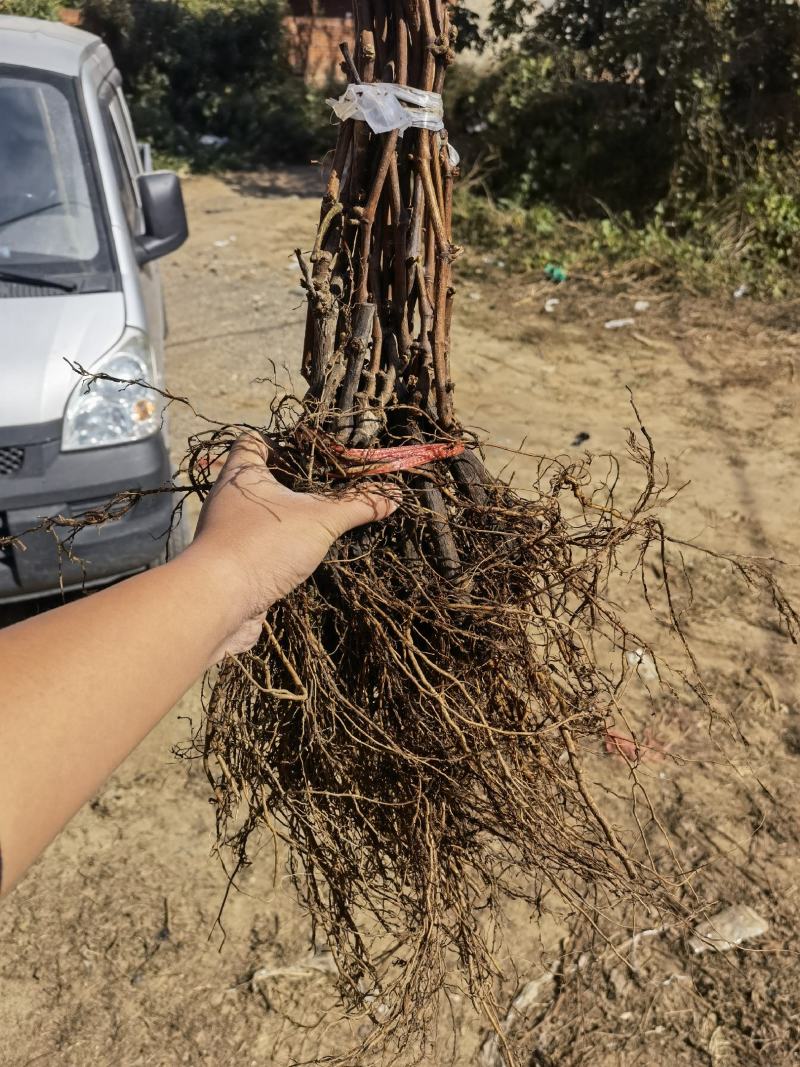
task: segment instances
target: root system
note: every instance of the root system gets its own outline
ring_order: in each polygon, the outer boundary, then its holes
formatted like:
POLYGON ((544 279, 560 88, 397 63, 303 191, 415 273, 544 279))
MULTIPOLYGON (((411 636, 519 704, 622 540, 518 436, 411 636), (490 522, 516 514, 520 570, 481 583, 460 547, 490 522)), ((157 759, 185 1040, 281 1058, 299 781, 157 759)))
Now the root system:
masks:
MULTIPOLYGON (((434 1020, 442 992, 459 987, 494 1020, 493 987, 504 902, 524 899, 535 916, 549 894, 591 924, 621 899, 652 920, 685 917, 695 906, 688 879, 663 839, 632 760, 631 781, 645 815, 621 837, 602 795, 596 796, 584 763, 619 717, 618 695, 631 676, 625 653, 644 644, 629 632, 606 592, 608 579, 627 558, 643 577, 651 554, 663 573, 657 589, 639 587, 686 655, 686 681, 707 701, 673 609, 669 557, 676 555, 658 516, 666 485, 658 481, 653 449, 644 429, 630 438, 630 455, 643 472, 644 489, 630 512, 620 511, 608 483, 599 489, 587 462, 543 465, 537 484, 525 495, 488 476, 475 450, 395 478, 403 483, 403 503, 393 518, 341 541, 312 579, 269 612, 258 647, 224 663, 210 693, 204 730, 196 739, 215 796, 220 843, 241 868, 265 835, 286 843, 294 886, 312 918, 317 941, 332 951, 344 1002, 373 1022, 364 1046, 416 1043, 434 1020), (458 570, 442 573, 440 524, 442 507, 458 570)), ((297 488, 345 485, 340 453, 310 455, 305 446, 316 419, 315 410, 284 401, 266 432, 286 478, 297 488)), ((731 560, 745 582, 767 583, 796 636, 797 621, 767 571, 745 560, 731 560)), ((227 435, 216 432, 196 445, 193 461, 227 447, 227 435)))

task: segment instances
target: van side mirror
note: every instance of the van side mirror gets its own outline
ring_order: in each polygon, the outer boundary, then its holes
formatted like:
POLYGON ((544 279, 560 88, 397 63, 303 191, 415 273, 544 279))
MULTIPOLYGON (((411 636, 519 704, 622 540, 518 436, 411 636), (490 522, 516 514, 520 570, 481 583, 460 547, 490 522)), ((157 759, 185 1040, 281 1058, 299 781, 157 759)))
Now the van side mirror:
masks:
POLYGON ((137 176, 137 181, 143 212, 145 231, 135 242, 137 261, 140 265, 171 253, 182 245, 188 236, 188 226, 179 178, 172 171, 157 171, 137 176))

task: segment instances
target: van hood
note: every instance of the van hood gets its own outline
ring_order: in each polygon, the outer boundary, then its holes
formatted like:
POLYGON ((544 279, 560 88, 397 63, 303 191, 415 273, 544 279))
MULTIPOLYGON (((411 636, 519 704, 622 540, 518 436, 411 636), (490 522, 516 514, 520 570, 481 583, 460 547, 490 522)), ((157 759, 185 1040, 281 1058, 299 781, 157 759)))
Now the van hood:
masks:
POLYGON ((125 306, 122 292, 0 299, 0 428, 35 425, 61 419, 69 396, 79 378, 66 361, 77 362, 88 369, 119 340, 125 328, 125 306))

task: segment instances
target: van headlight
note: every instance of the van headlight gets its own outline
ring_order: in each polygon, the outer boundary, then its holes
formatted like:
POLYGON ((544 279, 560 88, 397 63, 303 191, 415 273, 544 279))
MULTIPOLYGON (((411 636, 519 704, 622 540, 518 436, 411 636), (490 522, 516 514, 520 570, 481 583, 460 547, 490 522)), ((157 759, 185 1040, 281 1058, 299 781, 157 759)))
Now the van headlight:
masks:
POLYGON ((89 369, 91 374, 103 373, 122 381, 118 382, 90 378, 79 382, 67 402, 62 431, 62 451, 79 450, 132 442, 148 437, 162 429, 164 402, 157 392, 140 383, 160 384, 153 354, 147 339, 141 332, 128 329, 118 344, 89 369))

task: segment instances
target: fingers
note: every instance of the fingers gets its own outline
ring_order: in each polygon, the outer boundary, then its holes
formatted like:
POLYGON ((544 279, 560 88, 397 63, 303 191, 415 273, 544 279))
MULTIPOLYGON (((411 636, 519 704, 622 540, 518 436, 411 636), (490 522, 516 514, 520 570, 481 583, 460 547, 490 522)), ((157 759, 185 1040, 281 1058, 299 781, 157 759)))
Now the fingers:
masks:
MULTIPOLYGON (((311 494, 311 498, 317 501, 338 535, 363 524, 384 519, 395 511, 401 499, 399 489, 395 486, 387 483, 375 485, 368 490, 354 490, 336 497, 311 494)), ((279 484, 269 469, 270 449, 263 437, 255 431, 249 430, 242 433, 233 445, 214 488, 218 490, 231 481, 253 490, 259 484, 270 494, 270 485, 276 489, 279 484)), ((290 493, 283 501, 283 506, 287 505, 288 500, 295 499, 300 507, 303 496, 308 501, 308 495, 290 493)))
POLYGON ((254 430, 245 430, 237 439, 231 449, 225 466, 231 463, 238 465, 249 463, 267 464, 269 457, 269 448, 263 437, 254 430))
POLYGON ((394 485, 377 485, 369 490, 354 491, 335 498, 325 498, 325 503, 330 510, 337 529, 342 533, 359 526, 386 518, 396 510, 401 500, 400 493, 394 485))
POLYGON ((229 481, 238 473, 247 468, 256 468, 260 475, 264 476, 270 480, 274 480, 268 466, 269 454, 269 448, 262 436, 255 431, 247 430, 240 435, 231 448, 225 463, 218 477, 217 484, 221 486, 229 481))

